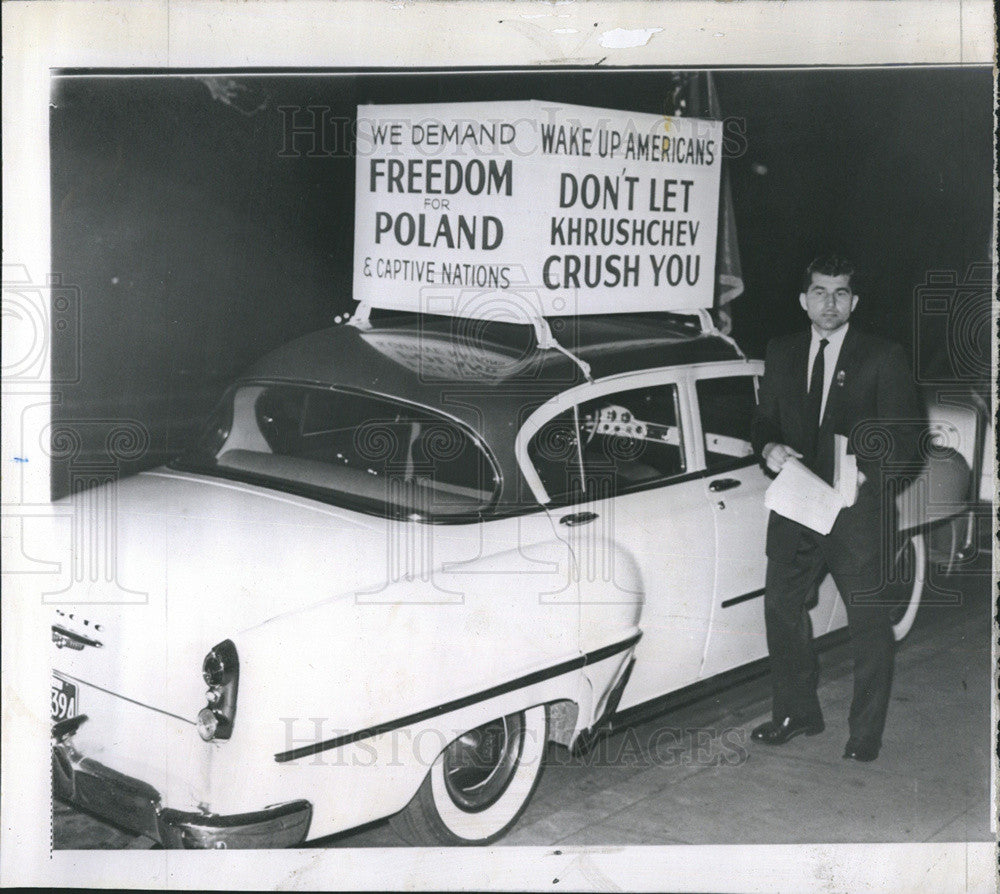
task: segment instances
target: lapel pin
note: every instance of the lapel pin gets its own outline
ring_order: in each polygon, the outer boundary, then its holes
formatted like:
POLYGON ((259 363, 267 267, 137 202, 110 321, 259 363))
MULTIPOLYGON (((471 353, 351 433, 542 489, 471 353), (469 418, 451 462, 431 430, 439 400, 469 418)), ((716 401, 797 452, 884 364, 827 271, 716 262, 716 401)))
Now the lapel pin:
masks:
POLYGON ((846 376, 844 370, 839 370, 836 376, 836 383, 838 387, 843 387, 845 380, 846 376))

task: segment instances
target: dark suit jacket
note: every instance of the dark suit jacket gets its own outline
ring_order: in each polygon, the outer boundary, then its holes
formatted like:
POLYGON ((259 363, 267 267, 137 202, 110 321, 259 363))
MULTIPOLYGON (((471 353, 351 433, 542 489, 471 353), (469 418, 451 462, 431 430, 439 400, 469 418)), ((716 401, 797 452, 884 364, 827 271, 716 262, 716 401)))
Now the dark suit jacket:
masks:
MULTIPOLYGON (((841 511, 830 537, 843 542, 845 549, 856 550, 867 561, 878 547, 882 515, 893 512, 894 496, 882 490, 887 471, 895 482, 902 482, 905 471, 913 471, 923 416, 906 355, 899 345, 860 331, 853 324, 846 333, 827 398, 814 452, 810 451, 806 415, 806 382, 811 330, 775 339, 768 345, 758 404, 752 427, 753 448, 759 455, 768 442, 784 443, 803 454, 803 463, 832 484, 833 470, 834 433, 849 436, 849 451, 857 456, 858 466, 867 479, 854 506, 841 511)), ((773 513, 769 522, 767 556, 791 560, 803 528, 773 513)))

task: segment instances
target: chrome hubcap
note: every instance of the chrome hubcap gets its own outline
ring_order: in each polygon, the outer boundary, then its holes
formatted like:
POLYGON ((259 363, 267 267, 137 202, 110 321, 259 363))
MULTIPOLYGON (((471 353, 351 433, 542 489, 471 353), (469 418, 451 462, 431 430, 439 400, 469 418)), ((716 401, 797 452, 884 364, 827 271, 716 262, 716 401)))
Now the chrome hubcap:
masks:
POLYGON ((449 795, 457 806, 469 812, 485 810, 497 801, 505 791, 517 768, 523 745, 525 732, 523 714, 517 713, 488 723, 459 737, 445 751, 443 757, 444 778, 449 795))

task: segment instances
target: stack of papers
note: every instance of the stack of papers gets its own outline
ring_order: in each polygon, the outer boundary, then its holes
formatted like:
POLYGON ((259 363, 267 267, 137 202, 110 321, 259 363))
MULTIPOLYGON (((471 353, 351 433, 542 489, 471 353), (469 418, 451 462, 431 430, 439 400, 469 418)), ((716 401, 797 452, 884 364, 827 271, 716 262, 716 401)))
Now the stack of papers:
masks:
POLYGON ((841 435, 835 435, 835 487, 831 486, 796 459, 788 458, 778 475, 766 491, 764 503, 767 508, 824 535, 830 532, 841 509, 853 505, 857 498, 858 482, 856 457, 847 453, 847 439, 841 435))
POLYGON ((858 469, 855 455, 847 453, 848 439, 843 435, 835 434, 834 473, 834 488, 839 491, 845 502, 845 506, 851 506, 856 502, 858 487, 858 469))

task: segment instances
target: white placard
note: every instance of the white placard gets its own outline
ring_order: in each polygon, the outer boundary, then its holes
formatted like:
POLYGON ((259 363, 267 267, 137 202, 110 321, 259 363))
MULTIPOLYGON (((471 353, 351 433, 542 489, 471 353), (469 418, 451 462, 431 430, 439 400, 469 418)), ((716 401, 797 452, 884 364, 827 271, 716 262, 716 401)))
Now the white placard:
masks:
POLYGON ((533 101, 359 106, 356 181, 354 298, 371 306, 483 319, 654 311, 692 311, 713 306, 723 122, 533 101))

